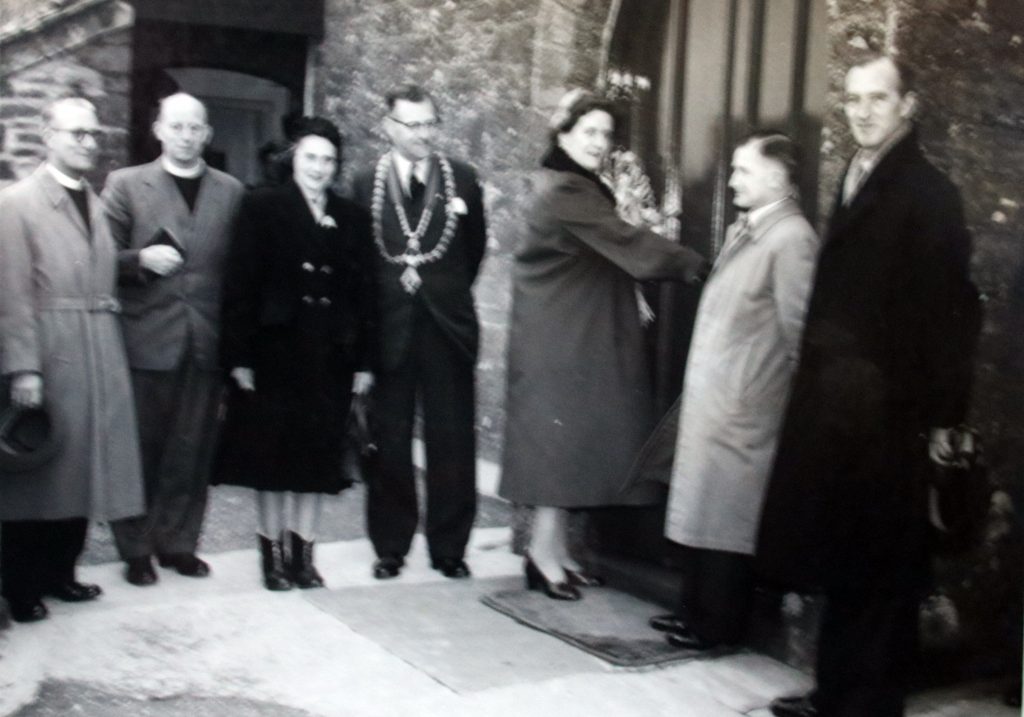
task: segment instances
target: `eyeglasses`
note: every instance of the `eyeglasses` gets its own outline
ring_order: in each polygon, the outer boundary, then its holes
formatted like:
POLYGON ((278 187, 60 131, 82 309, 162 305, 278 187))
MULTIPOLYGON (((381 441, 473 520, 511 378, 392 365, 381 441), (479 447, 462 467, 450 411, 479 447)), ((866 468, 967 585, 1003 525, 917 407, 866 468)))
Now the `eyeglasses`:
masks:
POLYGON ((84 143, 87 138, 91 139, 98 144, 102 133, 100 130, 85 129, 79 128, 51 128, 56 132, 65 132, 71 135, 74 140, 80 144, 84 143))
POLYGON ((415 131, 422 129, 436 129, 441 123, 440 119, 434 118, 434 119, 418 122, 406 122, 398 119, 389 115, 386 118, 410 130, 415 131))

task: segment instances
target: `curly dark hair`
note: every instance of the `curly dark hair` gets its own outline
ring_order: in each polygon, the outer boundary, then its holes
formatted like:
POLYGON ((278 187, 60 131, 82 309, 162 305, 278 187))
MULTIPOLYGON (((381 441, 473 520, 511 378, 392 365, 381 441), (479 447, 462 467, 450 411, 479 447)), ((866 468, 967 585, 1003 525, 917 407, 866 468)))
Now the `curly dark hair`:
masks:
POLYGON ((322 116, 304 116, 297 120, 294 125, 293 134, 291 138, 293 146, 306 136, 318 136, 330 142, 335 148, 340 159, 343 142, 340 132, 335 124, 322 116))

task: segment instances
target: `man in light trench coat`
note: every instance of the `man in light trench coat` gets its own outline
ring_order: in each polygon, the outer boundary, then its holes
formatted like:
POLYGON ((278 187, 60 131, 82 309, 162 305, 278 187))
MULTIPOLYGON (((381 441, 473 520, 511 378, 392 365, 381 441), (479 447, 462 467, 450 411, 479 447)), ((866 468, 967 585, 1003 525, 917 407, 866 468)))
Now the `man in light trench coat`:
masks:
POLYGON ((47 161, 28 177, 0 192, 0 369, 14 405, 29 407, 45 404, 60 444, 55 458, 37 468, 0 476, 0 566, 4 593, 15 621, 30 622, 47 617, 43 595, 72 603, 95 599, 101 588, 75 581, 75 564, 86 539, 87 519, 113 520, 143 513, 142 481, 130 381, 117 314, 120 306, 115 298, 116 249, 98 199, 83 176, 95 166, 100 129, 94 105, 81 98, 55 101, 44 113, 43 135, 47 150, 47 161))
POLYGON ((797 356, 820 241, 795 200, 797 156, 793 141, 780 133, 753 133, 734 150, 730 183, 740 216, 728 230, 724 246, 716 260, 701 298, 687 365, 665 527, 666 537, 685 546, 684 573, 678 611, 673 614, 653 617, 650 622, 673 646, 699 650, 738 643, 742 639, 753 588, 752 558, 764 493, 797 356))

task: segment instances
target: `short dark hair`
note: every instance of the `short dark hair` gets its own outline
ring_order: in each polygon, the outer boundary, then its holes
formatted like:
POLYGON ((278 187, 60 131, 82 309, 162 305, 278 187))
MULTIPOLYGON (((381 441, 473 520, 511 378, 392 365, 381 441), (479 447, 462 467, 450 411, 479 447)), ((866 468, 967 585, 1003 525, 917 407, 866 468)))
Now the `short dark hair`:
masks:
POLYGON ((916 72, 909 64, 888 53, 872 48, 868 48, 854 51, 847 68, 847 72, 855 67, 859 67, 883 60, 891 61, 897 71, 899 83, 897 88, 900 95, 902 96, 916 89, 916 72))
POLYGON ((385 102, 389 112, 393 110, 397 101, 402 100, 413 103, 430 102, 436 114, 439 112, 438 106, 432 95, 425 89, 421 86, 413 83, 405 83, 392 88, 385 95, 385 102))
POLYGON ((762 156, 779 162, 783 167, 786 173, 788 181, 794 186, 798 186, 801 178, 801 154, 799 146, 786 133, 773 129, 758 129, 749 133, 741 140, 737 146, 743 146, 749 144, 754 144, 762 156))
POLYGON ((294 127, 294 133, 291 139, 293 146, 306 136, 318 136, 330 142, 336 149, 339 161, 343 144, 341 135, 336 125, 329 120, 321 116, 304 116, 296 121, 294 127))
POLYGON ((614 102, 592 92, 576 90, 569 103, 565 105, 565 97, 550 121, 551 132, 550 139, 553 146, 557 144, 557 135, 571 131, 580 118, 594 111, 602 111, 612 117, 614 127, 618 125, 614 102))

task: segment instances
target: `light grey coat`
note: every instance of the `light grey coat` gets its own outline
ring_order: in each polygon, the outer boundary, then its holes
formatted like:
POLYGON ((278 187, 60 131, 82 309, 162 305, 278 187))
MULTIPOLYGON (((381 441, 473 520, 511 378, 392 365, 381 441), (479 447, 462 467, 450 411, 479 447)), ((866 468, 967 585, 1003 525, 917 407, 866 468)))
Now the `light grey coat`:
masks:
POLYGON ((787 199, 756 220, 746 240, 738 231, 738 224, 732 225, 701 297, 687 363, 665 529, 668 539, 694 547, 752 554, 765 490, 776 447, 777 437, 796 363, 819 242, 795 201, 787 199))
POLYGON ((5 376, 25 371, 40 372, 44 383, 44 398, 60 434, 61 450, 51 462, 29 473, 0 476, 0 520, 50 520, 79 517, 107 520, 139 515, 144 509, 135 417, 123 343, 115 311, 116 250, 98 197, 89 190, 91 235, 67 191, 42 166, 30 176, 0 192, 0 372, 5 376))

